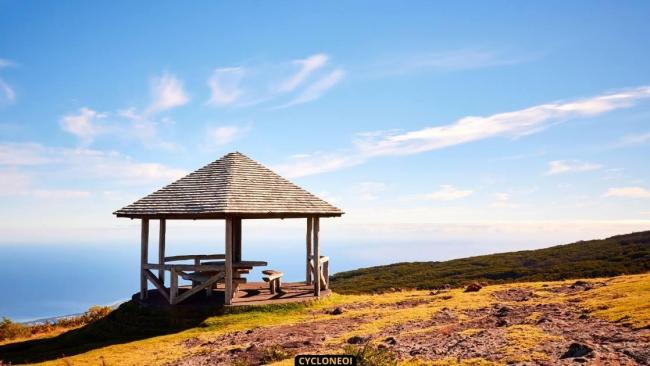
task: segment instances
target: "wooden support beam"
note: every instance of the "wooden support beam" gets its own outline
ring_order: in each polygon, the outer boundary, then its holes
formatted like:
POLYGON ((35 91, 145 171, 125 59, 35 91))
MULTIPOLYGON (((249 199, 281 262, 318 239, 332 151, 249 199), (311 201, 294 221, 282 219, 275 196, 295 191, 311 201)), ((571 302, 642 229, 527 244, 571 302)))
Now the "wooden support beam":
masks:
POLYGON ((177 292, 172 304, 176 304, 179 303, 200 291, 209 287, 211 288, 215 283, 223 278, 223 273, 219 273, 209 278, 209 279, 205 282, 189 290, 186 291, 181 295, 179 297, 177 292))
POLYGON ((143 300, 146 298, 147 292, 147 279, 145 273, 145 266, 148 261, 148 249, 149 227, 149 219, 142 219, 141 228, 141 257, 140 280, 140 299, 143 300))
POLYGON ((306 244, 306 283, 311 285, 312 281, 312 267, 310 263, 312 259, 313 252, 312 245, 312 218, 308 217, 307 220, 306 244))
POLYGON ((178 273, 176 269, 172 268, 170 272, 170 290, 169 300, 170 304, 174 304, 177 302, 176 299, 178 296, 178 273))
POLYGON ((315 271, 313 285, 314 283, 314 294, 316 297, 320 297, 321 283, 320 279, 321 277, 320 254, 319 241, 319 218, 315 217, 313 220, 313 254, 312 258, 315 271))
POLYGON ((164 285, 154 274, 154 273, 147 269, 146 268, 145 273, 145 274, 149 281, 153 283, 154 285, 167 301, 170 302, 169 294, 168 294, 167 290, 164 286, 164 285))
MULTIPOLYGON (((164 264, 165 253, 166 219, 160 219, 159 234, 158 262, 160 264, 164 264)), ((165 279, 165 271, 161 268, 158 272, 158 277, 160 281, 164 287, 165 279)))
POLYGON ((232 267, 233 257, 233 220, 228 217, 225 221, 225 268, 226 272, 225 279, 225 304, 229 306, 232 302, 233 294, 233 271, 232 267))
POLYGON ((242 261, 242 218, 234 218, 233 221, 233 261, 238 262, 242 261))
POLYGON ((325 290, 329 289, 329 260, 325 261, 322 261, 323 269, 322 278, 323 276, 324 284, 324 288, 325 290))

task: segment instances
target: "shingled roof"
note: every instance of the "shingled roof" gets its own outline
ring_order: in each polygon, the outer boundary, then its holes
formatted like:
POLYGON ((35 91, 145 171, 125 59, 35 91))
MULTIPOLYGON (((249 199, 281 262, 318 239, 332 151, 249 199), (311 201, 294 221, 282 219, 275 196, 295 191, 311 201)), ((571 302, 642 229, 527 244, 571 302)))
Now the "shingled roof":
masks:
POLYGON ((344 213, 338 208, 313 195, 239 152, 230 153, 157 191, 115 212, 118 217, 145 218, 223 218, 227 216, 256 218, 279 217, 340 216, 344 213))

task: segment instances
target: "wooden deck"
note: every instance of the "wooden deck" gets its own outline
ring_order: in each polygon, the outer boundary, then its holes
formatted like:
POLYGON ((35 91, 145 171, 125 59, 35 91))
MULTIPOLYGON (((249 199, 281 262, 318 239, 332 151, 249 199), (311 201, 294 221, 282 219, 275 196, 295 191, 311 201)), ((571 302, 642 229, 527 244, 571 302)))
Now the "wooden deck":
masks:
MULTIPOLYGON (((303 282, 293 283, 282 283, 281 292, 274 294, 270 292, 268 283, 260 282, 241 284, 239 290, 230 306, 261 305, 275 304, 306 301, 313 300, 317 298, 314 294, 314 287, 303 282)), ((199 307, 226 306, 224 302, 225 297, 223 284, 219 284, 218 288, 214 290, 211 296, 206 296, 206 292, 202 291, 190 297, 181 303, 174 305, 178 307, 199 307)), ((135 302, 139 303, 144 306, 149 306, 166 308, 171 306, 163 296, 155 289, 149 289, 147 293, 147 298, 141 301, 139 293, 134 294, 132 298, 135 302)), ((332 292, 329 290, 321 290, 321 298, 327 296, 332 292)), ((189 289, 189 286, 184 286, 179 288, 179 293, 181 294, 189 289)))

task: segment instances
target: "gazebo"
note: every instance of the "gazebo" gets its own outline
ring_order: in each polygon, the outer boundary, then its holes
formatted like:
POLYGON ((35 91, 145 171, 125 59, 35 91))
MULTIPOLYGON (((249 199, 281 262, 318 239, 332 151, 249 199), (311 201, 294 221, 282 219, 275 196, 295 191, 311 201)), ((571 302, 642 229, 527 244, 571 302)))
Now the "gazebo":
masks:
POLYGON ((225 283, 224 305, 231 305, 239 285, 247 281, 242 276, 256 266, 265 266, 266 262, 242 261, 242 220, 247 219, 267 219, 306 218, 306 284, 313 287, 313 296, 320 297, 321 287, 328 288, 328 258, 320 255, 319 230, 319 220, 323 217, 339 217, 344 213, 338 208, 313 195, 239 152, 234 152, 226 155, 153 193, 115 212, 115 216, 141 220, 140 300, 145 300, 148 295, 148 281, 152 283, 166 301, 174 305, 203 290, 209 297, 217 283, 225 283), (166 220, 225 220, 225 254, 186 255, 165 257, 166 220), (149 220, 159 220, 159 246, 157 263, 149 263, 149 220), (192 282, 191 288, 179 290, 179 276, 192 282), (165 288, 165 274, 170 271, 170 286, 165 288), (188 264, 172 263, 179 261, 193 261, 188 264))

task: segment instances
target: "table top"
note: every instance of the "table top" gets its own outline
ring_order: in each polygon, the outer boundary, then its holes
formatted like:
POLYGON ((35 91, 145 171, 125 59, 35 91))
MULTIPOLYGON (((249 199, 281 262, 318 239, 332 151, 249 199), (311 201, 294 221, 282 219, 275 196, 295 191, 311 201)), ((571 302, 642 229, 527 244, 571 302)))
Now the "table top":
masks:
MULTIPOLYGON (((268 263, 264 261, 240 261, 236 262, 234 260, 232 264, 233 268, 244 268, 249 267, 249 268, 261 266, 268 266, 268 263)), ((220 266, 224 266, 225 268, 225 261, 210 261, 208 262, 202 262, 201 265, 220 266)))

